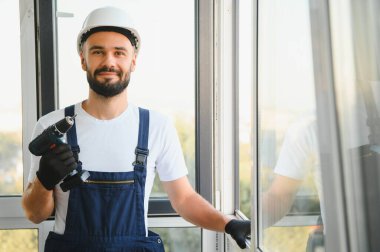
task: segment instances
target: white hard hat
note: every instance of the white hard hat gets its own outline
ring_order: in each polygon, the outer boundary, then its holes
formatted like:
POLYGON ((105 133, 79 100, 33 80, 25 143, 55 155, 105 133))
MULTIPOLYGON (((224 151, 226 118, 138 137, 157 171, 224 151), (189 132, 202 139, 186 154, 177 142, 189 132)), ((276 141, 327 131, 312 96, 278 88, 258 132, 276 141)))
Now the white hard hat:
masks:
POLYGON ((139 35, 137 31, 134 27, 133 22, 126 12, 120 9, 113 7, 104 7, 93 10, 87 17, 84 22, 81 30, 77 38, 77 50, 80 55, 82 44, 92 33, 100 31, 113 31, 121 33, 129 38, 132 44, 136 49, 136 53, 138 53, 140 49, 141 45, 141 40, 139 35))

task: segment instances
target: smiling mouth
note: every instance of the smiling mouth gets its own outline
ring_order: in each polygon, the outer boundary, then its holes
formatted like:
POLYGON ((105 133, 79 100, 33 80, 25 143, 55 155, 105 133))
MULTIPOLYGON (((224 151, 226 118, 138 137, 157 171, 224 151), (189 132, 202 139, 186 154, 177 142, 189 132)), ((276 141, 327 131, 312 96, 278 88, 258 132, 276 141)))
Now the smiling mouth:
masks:
POLYGON ((111 68, 107 67, 102 67, 102 68, 95 70, 95 71, 94 75, 96 76, 98 75, 100 77, 113 77, 115 76, 120 77, 121 73, 120 71, 112 67, 111 68))
POLYGON ((101 72, 96 75, 105 76, 117 76, 119 75, 115 72, 101 72))
POLYGON ((100 72, 96 74, 95 78, 97 77, 99 78, 112 80, 120 77, 118 73, 114 72, 100 72))

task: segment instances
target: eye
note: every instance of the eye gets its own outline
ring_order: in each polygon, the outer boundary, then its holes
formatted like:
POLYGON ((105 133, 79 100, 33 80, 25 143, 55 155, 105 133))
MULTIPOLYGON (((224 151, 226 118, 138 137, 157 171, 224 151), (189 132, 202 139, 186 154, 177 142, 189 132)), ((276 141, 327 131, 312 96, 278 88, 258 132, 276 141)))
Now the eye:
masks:
POLYGON ((98 50, 93 50, 92 53, 94 55, 101 55, 103 52, 104 51, 98 50))
POLYGON ((115 54, 117 56, 124 56, 127 54, 123 51, 116 51, 115 54))

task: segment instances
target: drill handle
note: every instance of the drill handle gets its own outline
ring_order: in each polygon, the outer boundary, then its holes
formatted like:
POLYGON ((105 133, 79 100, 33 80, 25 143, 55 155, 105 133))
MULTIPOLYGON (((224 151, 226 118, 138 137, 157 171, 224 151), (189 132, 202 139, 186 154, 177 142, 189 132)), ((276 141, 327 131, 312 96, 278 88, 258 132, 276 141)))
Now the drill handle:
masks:
POLYGON ((30 143, 28 147, 31 153, 36 156, 40 156, 52 149, 57 145, 62 144, 63 140, 55 134, 54 134, 53 130, 49 128, 44 131, 32 141, 30 143))

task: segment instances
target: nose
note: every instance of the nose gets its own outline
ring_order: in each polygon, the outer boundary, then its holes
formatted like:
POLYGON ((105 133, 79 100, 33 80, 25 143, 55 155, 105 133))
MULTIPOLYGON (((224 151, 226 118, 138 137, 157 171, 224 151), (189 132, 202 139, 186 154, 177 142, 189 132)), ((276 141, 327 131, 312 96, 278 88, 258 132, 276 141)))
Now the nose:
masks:
POLYGON ((112 53, 106 53, 104 56, 103 62, 102 63, 103 67, 112 68, 113 68, 117 65, 116 64, 115 58, 112 53))

